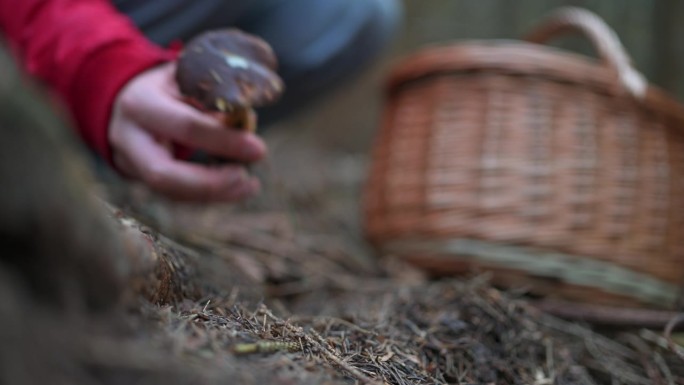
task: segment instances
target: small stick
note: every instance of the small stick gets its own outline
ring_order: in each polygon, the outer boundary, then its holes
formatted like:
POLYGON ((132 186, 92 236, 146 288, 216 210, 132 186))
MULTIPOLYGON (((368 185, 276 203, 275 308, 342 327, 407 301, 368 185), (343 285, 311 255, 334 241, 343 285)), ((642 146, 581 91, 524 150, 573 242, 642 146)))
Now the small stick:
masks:
POLYGON ((319 347, 324 356, 348 372, 359 381, 364 384, 381 384, 381 382, 371 378, 354 367, 344 361, 331 351, 325 346, 325 342, 321 336, 317 333, 311 329, 311 333, 316 337, 317 341, 310 337, 306 335, 304 336, 305 338, 319 347))
MULTIPOLYGON (((327 346, 323 338, 313 330, 309 332, 317 338, 315 339, 303 332, 303 328, 287 323, 284 326, 294 334, 302 336, 307 344, 318 349, 326 358, 339 366, 363 384, 381 385, 383 383, 368 376, 344 361, 332 352, 327 346)), ((258 310, 273 320, 278 320, 278 318, 274 316, 268 308, 262 305, 258 310)))
POLYGON ((664 349, 668 349, 670 351, 674 353, 682 360, 684 360, 684 348, 683 348, 672 341, 665 338, 650 330, 644 329, 640 331, 639 336, 644 339, 655 344, 664 349))
POLYGON ((308 321, 314 321, 312 322, 321 321, 327 321, 331 322, 335 324, 342 325, 346 326, 355 331, 365 334, 376 336, 378 335, 376 332, 365 329, 353 323, 337 317, 324 316, 306 317, 296 316, 289 319, 293 322, 308 321))
POLYGON ((303 347, 301 343, 294 342, 261 340, 254 343, 245 343, 237 344, 233 347, 232 352, 237 355, 245 355, 263 353, 267 354, 286 351, 289 352, 295 352, 303 350, 303 347))
POLYGON ((202 310, 202 313, 205 313, 209 304, 211 303, 211 300, 208 300, 204 306, 202 310))

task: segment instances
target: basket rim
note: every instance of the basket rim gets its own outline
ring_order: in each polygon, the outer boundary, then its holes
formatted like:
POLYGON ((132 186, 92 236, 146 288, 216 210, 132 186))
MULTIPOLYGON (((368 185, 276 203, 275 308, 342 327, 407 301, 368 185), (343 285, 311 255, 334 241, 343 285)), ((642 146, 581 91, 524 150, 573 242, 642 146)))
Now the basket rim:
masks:
POLYGON ((512 76, 534 77, 550 81, 574 84, 594 89, 612 96, 631 99, 646 108, 668 116, 684 123, 684 106, 669 93, 650 83, 643 98, 638 99, 626 93, 619 87, 613 72, 599 60, 592 57, 554 47, 512 39, 492 39, 490 40, 467 40, 432 44, 401 58, 391 71, 386 82, 386 91, 391 94, 409 83, 429 77, 461 73, 488 72, 495 72, 512 76))

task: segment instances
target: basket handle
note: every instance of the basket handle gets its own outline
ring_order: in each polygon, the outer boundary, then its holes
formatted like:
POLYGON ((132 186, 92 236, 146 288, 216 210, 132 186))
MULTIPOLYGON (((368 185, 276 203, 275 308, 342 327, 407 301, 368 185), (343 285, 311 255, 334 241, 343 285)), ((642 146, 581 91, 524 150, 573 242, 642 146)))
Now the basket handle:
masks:
POLYGON ((597 51, 599 56, 615 75, 616 85, 620 89, 629 93, 633 96, 640 99, 644 97, 648 87, 648 83, 642 74, 633 68, 629 57, 615 32, 599 17, 594 13, 582 8, 572 7, 562 7, 549 15, 543 20, 541 25, 536 28, 523 39, 529 42, 541 44, 553 38, 570 32, 582 34, 589 39, 597 51))

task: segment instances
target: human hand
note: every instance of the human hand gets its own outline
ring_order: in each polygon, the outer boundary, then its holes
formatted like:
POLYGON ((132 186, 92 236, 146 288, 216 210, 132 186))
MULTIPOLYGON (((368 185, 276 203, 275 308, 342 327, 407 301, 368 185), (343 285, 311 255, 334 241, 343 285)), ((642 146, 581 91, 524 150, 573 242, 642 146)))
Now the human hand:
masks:
POLYGON ((141 73, 130 81, 117 95, 109 127, 108 137, 112 151, 114 164, 123 175, 141 181, 156 191, 174 199, 196 201, 235 201, 255 194, 260 188, 258 180, 247 173, 244 165, 262 159, 266 153, 266 146, 260 138, 252 133, 228 129, 215 117, 200 111, 183 102, 174 79, 175 63, 168 63, 141 73), (237 161, 243 164, 200 165, 177 159, 173 155, 173 143, 194 149, 202 150, 209 154, 237 161))

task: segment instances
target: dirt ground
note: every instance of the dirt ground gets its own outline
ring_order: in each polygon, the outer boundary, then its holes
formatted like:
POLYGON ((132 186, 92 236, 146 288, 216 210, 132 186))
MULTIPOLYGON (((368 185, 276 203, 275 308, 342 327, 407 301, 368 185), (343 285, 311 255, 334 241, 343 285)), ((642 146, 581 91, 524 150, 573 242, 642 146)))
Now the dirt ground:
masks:
MULTIPOLYGON (((51 270, 63 295, 62 302, 48 301, 25 284, 26 276, 2 265, 0 284, 0 383, 15 384, 394 384, 673 384, 684 383, 684 352, 670 336, 658 330, 636 329, 600 334, 585 326, 546 315, 530 306, 518 291, 506 293, 490 287, 486 278, 430 280, 418 271, 397 261, 378 259, 363 242, 358 224, 358 197, 365 161, 357 155, 309 147, 312 153, 298 152, 289 159, 297 166, 278 161, 279 172, 271 162, 255 170, 267 183, 266 194, 240 206, 197 206, 170 204, 138 188, 119 196, 112 191, 102 194, 118 204, 118 209, 108 205, 106 216, 134 235, 149 241, 147 251, 158 258, 157 278, 162 276, 167 284, 133 292, 134 285, 122 288, 123 301, 92 307, 87 294, 98 287, 71 285, 84 279, 79 275, 62 277, 60 270, 51 270)), ((39 271, 50 266, 46 261, 35 261, 39 271)), ((69 266, 69 259, 58 259, 69 266)))
POLYGON ((338 209, 320 196, 287 195, 279 201, 253 202, 243 207, 170 207, 141 193, 130 196, 124 211, 114 210, 110 215, 152 241, 153 251, 169 265, 178 288, 159 289, 144 298, 132 295, 124 304, 94 311, 85 306, 79 292, 71 292, 71 301, 60 307, 36 299, 15 276, 2 269, 0 308, 1 383, 16 384, 295 384, 674 384, 684 382, 683 349, 658 330, 628 330, 602 335, 582 325, 554 318, 533 308, 517 293, 504 293, 489 286, 486 277, 432 281, 419 272, 396 261, 372 259, 366 249, 353 239, 359 234, 343 217, 323 215, 338 209), (140 224, 125 213, 145 219, 152 227, 140 224))

